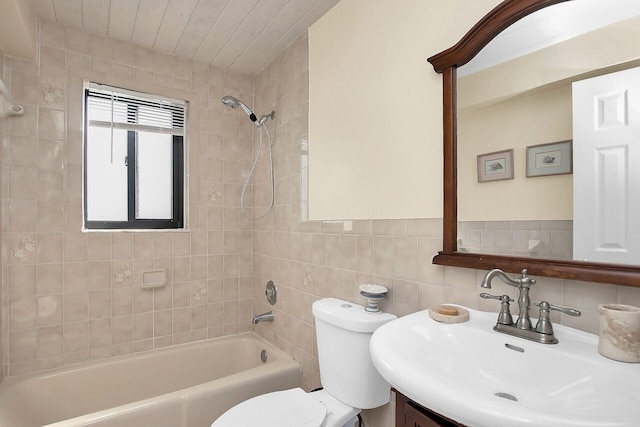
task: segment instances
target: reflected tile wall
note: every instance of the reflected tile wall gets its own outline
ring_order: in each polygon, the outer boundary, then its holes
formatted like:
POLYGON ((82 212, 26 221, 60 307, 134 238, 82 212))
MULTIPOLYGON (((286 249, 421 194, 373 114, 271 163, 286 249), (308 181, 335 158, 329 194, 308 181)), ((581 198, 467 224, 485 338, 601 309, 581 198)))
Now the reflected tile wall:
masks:
POLYGON ((209 66, 45 22, 40 28, 39 63, 4 56, 3 78, 26 113, 2 123, 2 228, 3 256, 2 263, 3 367, 10 376, 249 330, 252 311, 251 263, 252 255, 251 224, 239 216, 238 203, 239 183, 250 167, 252 128, 239 113, 225 109, 219 100, 227 92, 253 104, 253 78, 224 72, 209 66), (188 159, 188 191, 189 232, 82 233, 82 81, 86 79, 189 100, 188 159), (140 288, 140 273, 148 269, 165 268, 169 279, 166 287, 154 290, 140 288))
POLYGON ((569 260, 573 259, 573 222, 569 220, 530 220, 526 221, 458 221, 458 249, 468 252, 474 252, 531 257, 539 257, 569 260))

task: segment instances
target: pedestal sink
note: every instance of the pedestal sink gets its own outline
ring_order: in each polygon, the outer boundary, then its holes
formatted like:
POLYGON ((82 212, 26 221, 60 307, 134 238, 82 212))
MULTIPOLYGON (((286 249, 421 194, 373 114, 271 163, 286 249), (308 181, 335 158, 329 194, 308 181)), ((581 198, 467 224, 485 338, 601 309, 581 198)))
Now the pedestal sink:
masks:
POLYGON ((617 362, 600 355, 597 350, 598 336, 560 325, 553 325, 559 344, 540 344, 492 331, 498 314, 482 312, 466 308, 470 314, 470 321, 454 324, 442 323, 431 319, 427 311, 418 312, 385 324, 374 333, 369 346, 373 363, 384 378, 396 389, 417 403, 460 423, 472 427, 531 426, 568 427, 640 427, 640 364, 617 362))

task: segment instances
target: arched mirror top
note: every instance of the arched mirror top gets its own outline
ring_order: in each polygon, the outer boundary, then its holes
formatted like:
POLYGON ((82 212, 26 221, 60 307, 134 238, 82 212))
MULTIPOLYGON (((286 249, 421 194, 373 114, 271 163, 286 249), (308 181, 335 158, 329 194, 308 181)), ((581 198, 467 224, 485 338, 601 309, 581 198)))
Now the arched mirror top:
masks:
POLYGON ((475 57, 488 43, 509 26, 532 13, 543 8, 570 0, 507 0, 502 2, 477 23, 466 34, 456 45, 428 59, 436 72, 441 73, 445 70, 452 67, 461 67, 475 57))
POLYGON ((443 165, 444 179, 443 248, 433 260, 434 264, 486 270, 496 268, 515 273, 519 272, 522 268, 527 268, 530 274, 542 276, 629 286, 640 287, 640 267, 624 265, 574 261, 569 261, 461 252, 457 251, 457 89, 456 72, 457 68, 469 62, 492 40, 506 28, 528 15, 546 7, 572 0, 505 0, 474 25, 456 45, 428 59, 433 66, 436 72, 443 74, 443 147, 444 161, 443 165))

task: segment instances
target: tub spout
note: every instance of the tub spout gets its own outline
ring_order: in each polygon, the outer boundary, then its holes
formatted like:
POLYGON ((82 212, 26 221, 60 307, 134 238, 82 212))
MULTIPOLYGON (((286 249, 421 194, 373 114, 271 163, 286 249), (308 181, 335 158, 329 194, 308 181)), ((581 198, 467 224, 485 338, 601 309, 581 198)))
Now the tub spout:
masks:
POLYGON ((254 315, 252 319, 252 322, 254 325, 263 322, 267 321, 272 322, 274 319, 274 315, 273 311, 271 311, 258 315, 254 315))

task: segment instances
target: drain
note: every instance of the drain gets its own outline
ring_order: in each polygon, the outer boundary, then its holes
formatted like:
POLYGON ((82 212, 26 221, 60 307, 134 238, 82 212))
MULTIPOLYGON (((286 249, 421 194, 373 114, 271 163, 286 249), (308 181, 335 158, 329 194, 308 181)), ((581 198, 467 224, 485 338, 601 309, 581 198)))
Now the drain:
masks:
POLYGON ((261 352, 260 357, 262 362, 265 363, 267 360, 267 351, 263 349, 261 352))
POLYGON ((499 397, 517 402, 518 400, 516 397, 508 393, 500 392, 494 394, 499 397))
POLYGON ((505 347, 511 350, 517 351, 523 353, 525 352, 525 349, 521 347, 507 343, 505 343, 505 347))

